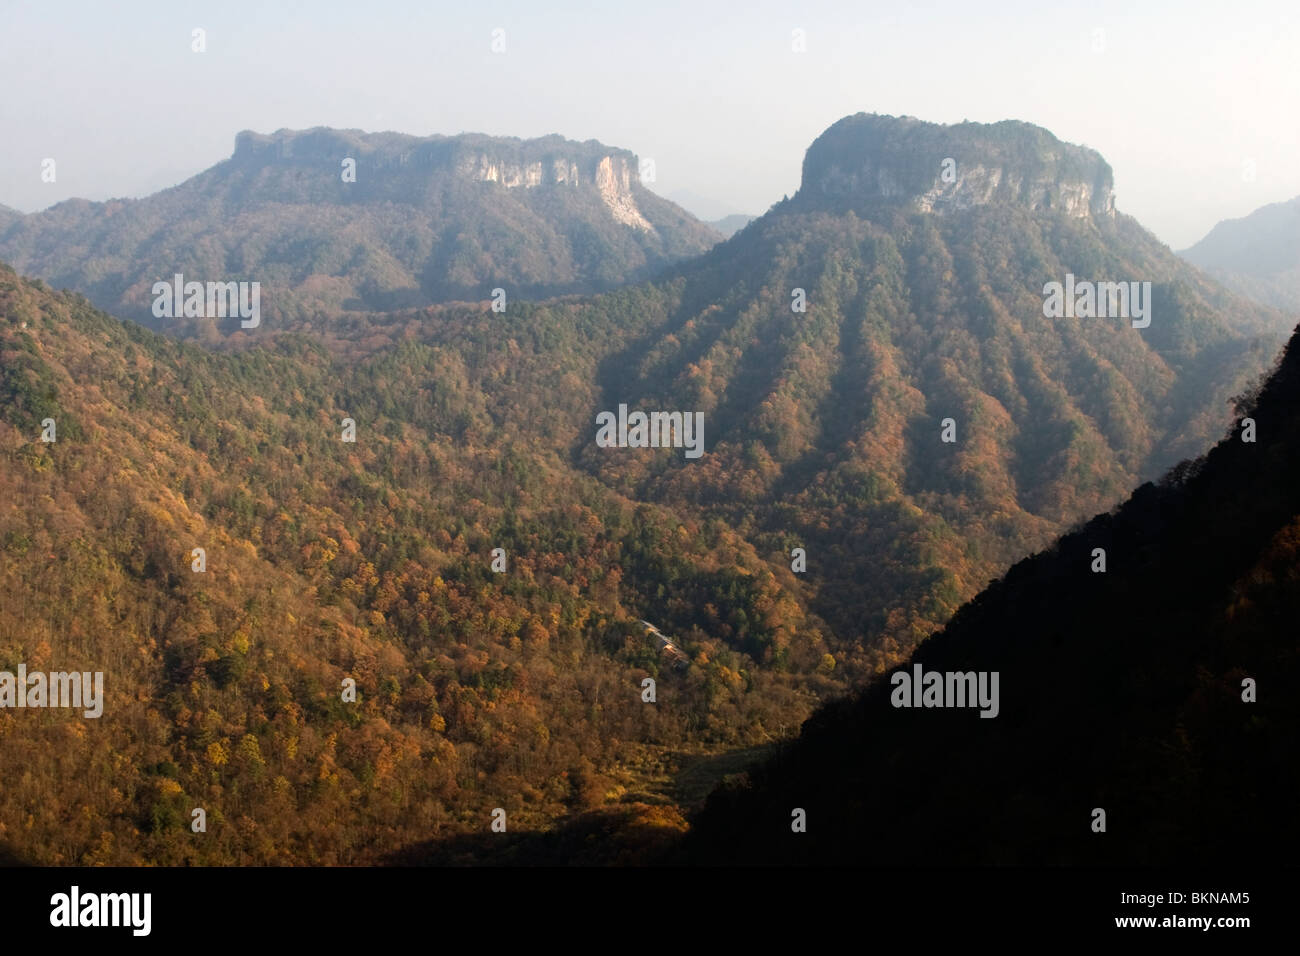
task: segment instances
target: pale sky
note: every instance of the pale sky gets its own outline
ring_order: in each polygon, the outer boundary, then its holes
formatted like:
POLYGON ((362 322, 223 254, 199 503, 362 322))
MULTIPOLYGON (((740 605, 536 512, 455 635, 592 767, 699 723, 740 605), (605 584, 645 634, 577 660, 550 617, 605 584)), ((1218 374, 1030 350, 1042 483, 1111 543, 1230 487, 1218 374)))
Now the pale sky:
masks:
POLYGON ((262 0, 99 2, 0 0, 0 203, 30 212, 71 197, 139 196, 181 181, 230 155, 237 131, 328 126, 417 134, 474 132, 529 137, 551 133, 626 148, 655 161, 657 193, 702 196, 704 216, 729 211, 760 213, 797 187, 804 150, 833 121, 858 111, 904 114, 935 122, 1025 120, 1100 151, 1115 169, 1117 204, 1177 250, 1199 239, 1215 223, 1300 194, 1300 5, 1294 1, 1122 2, 798 2, 676 0, 580 2, 262 0), (57 182, 40 181, 44 158, 56 159, 57 182), (206 53, 191 51, 193 29, 206 30, 206 53), (505 53, 492 53, 492 31, 504 29, 505 53), (804 30, 807 52, 792 51, 793 30, 804 30))

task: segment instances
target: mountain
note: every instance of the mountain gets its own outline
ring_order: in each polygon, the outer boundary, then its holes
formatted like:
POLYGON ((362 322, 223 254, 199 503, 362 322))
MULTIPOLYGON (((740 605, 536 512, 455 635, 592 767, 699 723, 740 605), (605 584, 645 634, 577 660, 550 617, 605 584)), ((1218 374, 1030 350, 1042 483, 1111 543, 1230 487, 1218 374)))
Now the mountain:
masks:
POLYGON ((729 238, 756 218, 752 215, 742 214, 732 214, 707 223, 712 228, 724 236, 729 238))
MULTIPOLYGON (((811 607, 832 626, 837 666, 868 675, 911 648, 1009 565, 1221 437, 1232 421, 1229 401, 1269 366, 1290 324, 1286 316, 1233 295, 1177 258, 1139 224, 1114 209, 1110 169, 1096 153, 1060 142, 1046 131, 1021 123, 941 125, 862 114, 837 122, 808 148, 800 191, 727 241, 653 286, 599 297, 590 318, 616 319, 617 334, 596 338, 600 393, 589 414, 620 407, 703 412, 708 453, 698 460, 603 450, 581 433, 572 454, 604 484, 629 497, 707 516, 739 530, 806 592, 811 607), (1150 282, 1150 326, 1135 329, 1136 319, 1045 317, 1045 285, 1072 277, 1097 282, 1150 282), (807 573, 790 573, 795 547, 806 550, 807 573), (944 160, 956 160, 950 182, 944 160)), ((772 655, 800 642, 797 635, 773 635, 772 655)))
POLYGON ((1104 161, 1024 123, 947 127, 862 114, 837 123, 809 148, 801 190, 727 241, 648 280, 594 296, 510 301, 501 313, 478 303, 294 317, 249 330, 205 319, 167 338, 96 311, 84 297, 0 271, 0 670, 104 671, 108 701, 99 721, 0 708, 0 853, 38 863, 330 863, 479 858, 493 810, 506 811, 512 836, 499 850, 529 854, 532 834, 584 834, 581 857, 629 858, 677 839, 689 808, 738 765, 792 735, 817 706, 895 667, 989 580, 1232 426, 1230 401, 1274 358, 1286 317, 1226 292, 1113 209, 1104 161), (1047 317, 1049 282, 1139 281, 1134 317, 1047 317), (625 448, 600 423, 626 410, 682 414, 699 445, 625 448), (207 808, 210 840, 193 840, 186 824, 193 807, 207 808), (57 442, 40 439, 46 418, 57 424, 57 442))
POLYGON ((826 707, 807 722, 800 737, 769 761, 733 777, 712 796, 689 834, 685 858, 694 862, 886 865, 1003 864, 1172 865, 1294 865, 1300 834, 1294 810, 1300 791, 1294 741, 1300 728, 1300 662, 1293 628, 1300 605, 1300 341, 1293 337, 1284 360, 1257 397, 1246 397, 1240 427, 1205 456, 1139 488, 1116 512, 1103 514, 1011 571, 961 609, 945 629, 922 644, 905 667, 873 682, 861 696, 826 707), (907 689, 897 675, 914 676, 919 673, 998 675, 998 712, 988 720, 973 709, 905 707, 907 689), (792 832, 794 808, 806 813, 806 833, 792 832), (1095 549, 1105 549, 1104 574, 1095 549))
POLYGON ((7 206, 0 204, 0 234, 14 223, 23 218, 22 213, 7 206))
POLYGON ((734 207, 713 197, 688 190, 675 190, 666 194, 665 197, 703 221, 709 222, 723 219, 735 213, 734 207))
POLYGON ((1300 196, 1289 201, 1267 205, 1242 218, 1220 222, 1202 239, 1180 255, 1244 296, 1291 312, 1300 312, 1300 196))
POLYGON ((813 657, 780 670, 759 665, 743 649, 765 627, 798 632, 814 653, 826 628, 780 585, 767 562, 735 531, 613 493, 566 461, 584 395, 559 388, 571 375, 532 336, 579 353, 587 336, 569 313, 522 308, 504 335, 501 318, 471 308, 432 315, 423 336, 386 344, 371 334, 328 348, 311 336, 282 334, 232 355, 163 337, 0 267, 0 683, 18 672, 103 672, 103 715, 0 708, 0 852, 31 863, 339 864, 373 861, 422 840, 476 832, 502 807, 514 832, 548 828, 557 819, 598 809, 675 832, 683 823, 667 792, 685 762, 714 751, 757 746, 794 729, 836 684, 813 657), (737 626, 731 642, 691 624, 705 604, 737 626), (637 619, 650 618, 689 659, 684 669, 663 654, 637 619), (191 838, 193 808, 207 810, 208 839, 191 838), (658 704, 643 701, 645 679, 658 680, 658 704), (345 679, 356 681, 356 701, 344 700, 345 679))
POLYGON ((180 273, 192 281, 259 281, 262 313, 275 322, 355 310, 388 309, 451 300, 483 300, 502 287, 508 298, 535 298, 605 289, 652 275, 664 266, 707 249, 719 236, 685 212, 640 185, 635 155, 594 142, 578 143, 555 136, 524 140, 473 135, 425 137, 319 128, 308 131, 240 132, 231 158, 173 188, 142 199, 95 203, 74 199, 0 226, 0 256, 22 271, 83 292, 101 308, 160 328, 168 320, 152 316, 152 284, 180 273))

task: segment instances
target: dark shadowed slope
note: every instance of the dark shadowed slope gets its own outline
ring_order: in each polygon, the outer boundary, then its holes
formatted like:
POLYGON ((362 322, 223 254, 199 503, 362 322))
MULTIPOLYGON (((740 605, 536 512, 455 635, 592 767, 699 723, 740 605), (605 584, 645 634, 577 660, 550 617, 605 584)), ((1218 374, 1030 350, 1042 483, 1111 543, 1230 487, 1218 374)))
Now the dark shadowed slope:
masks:
POLYGON ((1296 749, 1300 679, 1295 622, 1300 615, 1300 348, 1296 342, 1250 412, 1258 441, 1245 442, 1249 424, 1226 438, 1203 459, 1179 468, 1161 485, 1144 484, 1118 512, 1099 516, 1048 551, 1020 563, 960 611, 944 630, 923 644, 912 659, 929 671, 999 672, 1000 714, 989 720, 975 710, 895 708, 891 680, 882 676, 861 698, 820 710, 781 755, 713 794, 688 839, 689 857, 700 862, 937 863, 1294 863, 1298 846, 1296 749), (793 808, 807 811, 807 833, 791 831, 793 808), (1106 833, 1092 832, 1096 808, 1106 812, 1106 833), (1257 683, 1257 702, 1243 701, 1245 680, 1257 683), (1098 548, 1105 550, 1106 571, 1093 572, 1098 548))

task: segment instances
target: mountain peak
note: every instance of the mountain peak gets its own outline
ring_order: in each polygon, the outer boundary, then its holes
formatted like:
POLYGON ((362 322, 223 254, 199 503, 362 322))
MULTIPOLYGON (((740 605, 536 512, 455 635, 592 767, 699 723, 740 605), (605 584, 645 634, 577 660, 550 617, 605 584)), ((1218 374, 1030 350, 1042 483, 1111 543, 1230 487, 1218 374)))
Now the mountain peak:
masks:
POLYGON ((1115 215, 1112 169, 1098 153, 1088 148, 1065 143, 1043 128, 1015 120, 988 124, 970 122, 948 125, 925 122, 912 117, 859 113, 836 122, 814 141, 806 153, 799 199, 806 203, 832 202, 861 209, 909 205, 921 211, 940 213, 993 203, 1013 203, 1037 210, 1061 210, 1071 217, 1109 219, 1115 215))
POLYGON ((510 290, 511 300, 597 292, 642 279, 713 246, 721 236, 642 184, 636 154, 595 141, 577 142, 553 134, 530 140, 470 133, 426 136, 319 127, 238 133, 232 156, 169 190, 142 199, 104 204, 72 199, 31 217, 0 211, 0 257, 60 285, 90 289, 94 301, 117 314, 153 324, 151 287, 175 274, 265 281, 264 315, 268 318, 421 307, 444 301, 481 301, 498 288, 510 290))
POLYGON ((421 137, 407 134, 318 127, 306 130, 281 129, 269 135, 246 130, 237 134, 231 162, 238 166, 297 165, 335 165, 348 156, 376 168, 406 168, 413 171, 445 170, 475 181, 498 182, 508 187, 520 186, 597 184, 612 177, 623 190, 640 183, 637 156, 628 150, 609 147, 595 140, 578 143, 556 134, 530 139, 470 133, 421 137))

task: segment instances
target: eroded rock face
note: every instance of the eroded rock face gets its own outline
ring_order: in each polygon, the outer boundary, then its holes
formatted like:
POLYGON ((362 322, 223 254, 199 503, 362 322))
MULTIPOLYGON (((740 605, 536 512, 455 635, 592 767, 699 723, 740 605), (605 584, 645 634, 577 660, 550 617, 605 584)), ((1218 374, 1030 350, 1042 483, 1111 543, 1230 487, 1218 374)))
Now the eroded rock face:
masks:
POLYGON ((460 171, 466 173, 473 179, 477 181, 497 182, 509 188, 520 187, 536 187, 543 183, 543 166, 540 161, 524 165, 499 163, 488 156, 481 154, 463 165, 460 171))
POLYGON ((1057 210, 1075 218, 1113 219, 1115 213, 1112 170, 1095 150, 1060 142, 1052 133, 1031 124, 1009 121, 992 124, 963 123, 948 126, 901 118, 858 113, 831 126, 806 152, 799 198, 807 203, 827 203, 861 209, 899 204, 938 214, 999 202, 1019 204, 1035 210, 1057 210))
POLYGON ((417 137, 388 133, 368 134, 353 130, 318 129, 303 131, 282 130, 269 135, 246 132, 238 134, 232 163, 247 167, 336 167, 344 156, 357 160, 358 180, 364 187, 366 170, 384 170, 389 181, 394 170, 404 172, 408 193, 413 180, 448 172, 469 181, 496 183, 508 189, 550 187, 594 187, 616 223, 652 234, 656 229, 638 206, 634 186, 640 185, 636 157, 627 151, 611 149, 593 141, 578 143, 554 136, 525 140, 474 135, 417 137))
POLYGON ((556 136, 527 139, 470 134, 420 137, 397 133, 320 128, 238 134, 234 155, 178 185, 145 198, 97 203, 73 199, 26 217, 0 207, 0 258, 62 286, 81 289, 105 310, 154 325, 152 284, 180 272, 199 281, 251 280, 265 283, 260 313, 266 321, 423 307, 436 302, 484 300, 497 288, 510 288, 512 299, 595 293, 638 281, 711 248, 721 237, 684 210, 641 185, 636 154, 591 140, 579 143, 556 136))
POLYGON ((625 158, 605 156, 598 165, 596 175, 596 184, 602 200, 610 210, 616 221, 641 230, 653 231, 653 227, 642 215, 636 204, 632 194, 632 183, 636 173, 625 158))

